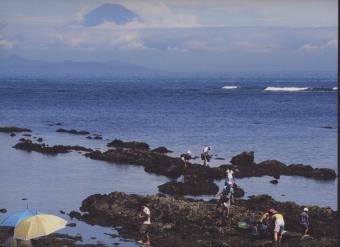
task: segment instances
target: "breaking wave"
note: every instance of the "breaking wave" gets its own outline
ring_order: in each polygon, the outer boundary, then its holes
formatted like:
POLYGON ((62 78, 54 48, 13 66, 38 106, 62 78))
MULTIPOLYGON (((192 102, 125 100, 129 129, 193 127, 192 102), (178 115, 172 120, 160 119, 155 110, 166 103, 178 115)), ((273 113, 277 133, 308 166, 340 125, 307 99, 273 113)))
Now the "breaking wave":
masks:
POLYGON ((294 92, 310 90, 310 88, 306 87, 267 87, 263 90, 268 91, 277 91, 294 92))
POLYGON ((230 90, 231 89, 236 89, 239 87, 235 86, 223 86, 222 89, 230 90))

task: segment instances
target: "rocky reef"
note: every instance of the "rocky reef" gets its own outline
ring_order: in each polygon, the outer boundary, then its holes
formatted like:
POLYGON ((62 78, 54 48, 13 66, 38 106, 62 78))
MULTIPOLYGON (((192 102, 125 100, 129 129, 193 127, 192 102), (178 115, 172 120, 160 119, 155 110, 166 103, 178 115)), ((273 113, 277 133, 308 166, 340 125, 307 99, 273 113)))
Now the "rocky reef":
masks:
MULTIPOLYGON (((80 244, 79 241, 81 242, 83 237, 79 236, 71 236, 66 234, 54 233, 47 236, 41 237, 40 238, 31 240, 32 246, 35 247, 105 247, 107 246, 99 243, 97 244, 80 244)), ((8 228, 2 228, 4 227, 0 228, 0 246, 5 243, 6 239, 10 236, 8 230, 8 228)), ((25 245, 17 244, 19 245, 17 246, 27 246, 25 245)))
POLYGON ((164 175, 171 178, 177 178, 181 175, 185 174, 195 178, 195 180, 205 180, 222 179, 226 177, 225 169, 234 169, 236 178, 260 176, 272 176, 279 179, 280 175, 300 176, 323 180, 330 180, 335 179, 337 175, 334 170, 326 168, 314 168, 308 165, 296 164, 287 165, 277 160, 270 160, 264 161, 258 164, 254 163, 254 152, 244 152, 231 158, 231 164, 223 165, 216 167, 209 167, 196 164, 189 164, 188 168, 183 168, 183 163, 180 158, 176 158, 155 152, 133 148, 124 149, 116 148, 104 152, 96 151, 86 154, 86 156, 92 159, 101 160, 118 163, 139 165, 144 166, 146 172, 154 173, 160 175, 164 175))
POLYGON ((151 150, 151 151, 165 154, 166 153, 170 153, 174 152, 170 150, 163 146, 161 146, 159 147, 151 150))
POLYGON ((237 222, 251 219, 258 220, 265 211, 272 207, 284 215, 287 233, 283 235, 281 246, 302 247, 312 246, 331 247, 335 246, 337 242, 337 213, 328 208, 321 208, 316 206, 310 207, 311 233, 314 239, 302 240, 299 227, 297 223, 299 215, 304 207, 291 202, 277 202, 267 195, 255 196, 247 200, 238 199, 231 208, 231 217, 227 220, 223 219, 222 212, 216 209, 216 200, 206 201, 160 195, 141 196, 124 194, 119 191, 104 195, 96 194, 88 197, 82 203, 80 209, 83 213, 78 215, 79 219, 89 224, 111 227, 117 227, 119 233, 123 238, 134 239, 138 231, 138 220, 136 216, 139 203, 145 200, 150 209, 152 225, 151 238, 152 246, 195 246, 221 246, 244 247, 252 246, 256 247, 273 246, 270 237, 264 238, 257 238, 237 228, 237 222))
POLYGON ((158 187, 160 192, 171 195, 177 195, 182 196, 187 195, 191 195, 195 196, 200 195, 214 195, 218 193, 219 189, 219 187, 214 183, 210 181, 202 180, 204 181, 197 181, 193 181, 183 182, 185 183, 174 181, 168 182, 159 186, 158 187))
POLYGON ((22 138, 18 143, 13 146, 13 148, 28 151, 33 151, 46 154, 50 154, 67 153, 73 151, 79 151, 90 152, 94 150, 80 146, 58 145, 51 146, 51 147, 43 143, 33 143, 31 140, 22 138))
POLYGON ((78 131, 73 129, 69 130, 63 129, 64 128, 60 128, 56 130, 56 132, 65 133, 76 135, 89 135, 90 133, 91 132, 85 131, 78 131))
POLYGON ((124 148, 138 149, 147 150, 151 149, 147 143, 134 141, 129 142, 125 142, 121 140, 117 139, 116 139, 106 145, 109 147, 124 148))
POLYGON ((10 126, 6 127, 0 127, 0 134, 1 132, 4 133, 12 133, 17 132, 15 133, 24 132, 32 132, 32 130, 27 128, 21 128, 13 126, 10 126))
POLYGON ((307 177, 316 179, 325 180, 329 180, 336 179, 337 175, 334 170, 326 168, 314 168, 308 165, 299 164, 295 164, 287 165, 279 161, 275 160, 267 160, 257 164, 254 161, 254 152, 244 152, 240 154, 235 156, 231 160, 232 165, 239 171, 235 173, 235 176, 240 178, 245 177, 260 176, 269 175, 267 176, 279 177, 280 175, 299 176, 307 177))
POLYGON ((152 152, 148 150, 138 149, 127 149, 117 148, 115 149, 111 149, 104 152, 98 151, 98 150, 85 154, 85 156, 96 160, 100 160, 123 164, 131 164, 136 165, 143 166, 146 172, 154 173, 158 175, 162 175, 166 176, 170 178, 178 178, 182 174, 184 169, 182 159, 170 157, 156 152, 152 152))

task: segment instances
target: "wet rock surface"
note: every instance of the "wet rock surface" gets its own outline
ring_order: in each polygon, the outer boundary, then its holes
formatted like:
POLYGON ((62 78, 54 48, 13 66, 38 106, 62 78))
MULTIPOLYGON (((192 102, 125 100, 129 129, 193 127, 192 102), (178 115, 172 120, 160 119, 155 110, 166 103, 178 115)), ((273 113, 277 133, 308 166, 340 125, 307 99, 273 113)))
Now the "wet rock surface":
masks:
POLYGON ((237 166, 246 167, 250 167, 255 164, 254 161, 254 152, 252 151, 250 152, 242 152, 242 153, 237 155, 233 157, 232 158, 230 162, 234 165, 237 166))
POLYGON ((85 154, 85 156, 96 160, 100 160, 123 164, 130 164, 144 166, 146 172, 154 173, 159 175, 163 175, 172 178, 178 178, 183 172, 183 163, 181 159, 167 156, 155 152, 151 152, 147 150, 135 149, 125 149, 117 148, 102 152, 97 150, 89 153, 85 154))
POLYGON ((193 181, 183 182, 185 183, 174 181, 168 182, 159 186, 158 187, 159 191, 166 194, 173 195, 183 196, 186 195, 191 195, 195 196, 200 195, 214 195, 218 193, 219 189, 219 187, 214 183, 210 181, 206 181, 204 180, 202 181, 193 181))
POLYGON ((151 150, 151 151, 165 154, 166 153, 170 153, 174 152, 170 150, 163 146, 156 148, 151 150))
MULTIPOLYGON (((35 247, 103 247, 107 246, 99 243, 95 244, 81 244, 82 238, 81 236, 71 236, 66 234, 54 233, 53 234, 35 239, 31 240, 32 246, 35 247)), ((0 245, 1 247, 9 236, 8 228, 0 228, 0 245)))
POLYGON ((48 146, 46 144, 34 143, 31 140, 27 139, 20 139, 20 142, 19 142, 12 147, 14 148, 27 151, 33 151, 47 154, 51 154, 66 153, 73 151, 79 151, 90 152, 94 150, 80 146, 66 146, 62 145, 48 146))
POLYGON ((7 127, 0 127, 0 132, 5 133, 17 132, 15 133, 23 132, 32 132, 32 130, 27 128, 21 128, 13 126, 9 126, 7 127))
POLYGON ((65 133, 76 135, 89 135, 90 133, 91 132, 85 131, 78 131, 73 129, 69 130, 63 129, 64 128, 60 128, 56 130, 56 132, 65 133))
POLYGON ((323 180, 330 180, 335 179, 337 175, 334 170, 326 168, 312 168, 311 166, 299 164, 286 165, 279 161, 275 160, 270 160, 264 161, 258 164, 254 162, 254 152, 244 152, 236 156, 231 159, 232 164, 226 165, 222 165, 218 167, 211 167, 194 164, 189 164, 188 168, 183 168, 183 163, 181 159, 172 157, 151 151, 132 148, 128 149, 116 148, 104 152, 96 151, 86 154, 86 156, 92 159, 101 160, 117 163, 140 165, 145 167, 145 171, 148 172, 166 176, 170 178, 177 178, 181 175, 185 175, 193 177, 196 180, 218 180, 226 178, 226 169, 232 169, 236 172, 234 174, 236 178, 252 177, 257 176, 271 176, 278 178, 282 175, 293 175, 306 177, 323 180))
POLYGON ((134 141, 129 142, 125 142, 121 140, 117 139, 116 139, 106 145, 109 147, 124 148, 140 149, 147 150, 151 149, 147 143, 134 141))
POLYGON ((235 177, 244 177, 261 176, 265 176, 265 175, 269 176, 278 177, 281 175, 285 175, 289 176, 293 175, 296 176, 300 176, 323 180, 329 180, 336 179, 337 175, 334 170, 326 168, 314 168, 308 165, 299 164, 295 164, 287 165, 279 161, 275 160, 267 160, 260 163, 251 165, 250 167, 246 165, 236 165, 239 172, 235 173, 235 177))
POLYGON ((90 196, 83 201, 80 209, 83 213, 80 219, 90 224, 112 227, 118 227, 119 234, 124 238, 133 239, 137 236, 138 228, 140 223, 136 217, 139 203, 146 200, 151 213, 152 228, 151 233, 151 241, 153 246, 245 246, 272 246, 270 238, 258 239, 253 237, 244 232, 237 229, 237 223, 249 218, 258 219, 268 208, 273 207, 284 215, 287 233, 283 238, 281 246, 334 246, 337 242, 337 213, 328 208, 310 207, 311 227, 311 234, 316 239, 305 241, 301 240, 300 229, 297 220, 304 207, 291 202, 281 203, 274 200, 269 196, 265 195, 253 197, 247 200, 238 199, 231 207, 232 218, 223 224, 221 211, 216 210, 216 200, 206 201, 160 195, 153 195, 145 197, 136 195, 130 195, 118 192, 114 192, 106 195, 97 194, 90 196))

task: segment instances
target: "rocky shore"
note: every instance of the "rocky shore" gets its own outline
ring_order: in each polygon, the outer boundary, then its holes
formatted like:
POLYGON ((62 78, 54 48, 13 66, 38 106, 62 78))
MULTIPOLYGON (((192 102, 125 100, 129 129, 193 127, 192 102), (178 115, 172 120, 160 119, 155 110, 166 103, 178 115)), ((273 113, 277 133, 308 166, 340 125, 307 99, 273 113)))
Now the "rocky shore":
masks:
MULTIPOLYGON (((42 237, 37 239, 33 239, 31 242, 33 247, 106 247, 106 245, 100 244, 81 244, 82 238, 81 236, 72 236, 65 234, 54 233, 47 236, 42 237)), ((4 243, 9 236, 7 228, 0 228, 0 246, 4 243)))
POLYGON ((76 135, 89 135, 90 133, 91 132, 85 131, 78 131, 73 129, 69 130, 63 129, 64 128, 60 128, 56 130, 56 132, 65 133, 76 135))
POLYGON ((89 152, 94 151, 91 149, 76 145, 77 146, 59 145, 49 146, 43 143, 33 143, 31 140, 22 138, 18 143, 13 146, 13 148, 28 151, 33 151, 46 154, 50 154, 67 153, 73 151, 80 151, 89 152))
MULTIPOLYGON (((80 146, 56 145, 51 147, 43 143, 34 143, 28 139, 21 138, 14 148, 29 151, 34 151, 46 154, 50 154, 67 153, 73 151, 80 151, 85 152, 85 156, 92 159, 122 164, 128 164, 142 166, 146 172, 155 174, 165 176, 171 179, 177 179, 182 176, 185 182, 172 181, 159 186, 159 191, 171 195, 213 195, 218 192, 218 188, 214 181, 226 178, 226 169, 232 169, 235 171, 234 176, 237 178, 266 176, 271 176, 275 178, 271 183, 277 183, 281 175, 300 176, 323 180, 331 180, 337 177, 335 171, 327 168, 314 168, 310 166, 301 164, 294 164, 288 165, 276 160, 267 160, 257 164, 254 161, 254 152, 244 152, 231 158, 231 164, 222 165, 218 167, 210 167, 189 163, 187 168, 184 167, 183 162, 180 158, 172 157, 164 154, 170 150, 164 147, 151 150, 148 144, 141 142, 126 142, 116 139, 106 145, 111 148, 103 152, 80 146)), ((237 193, 244 195, 244 191, 239 187, 237 193)))
POLYGON ((267 160, 257 164, 254 161, 254 152, 244 152, 231 158, 231 164, 223 165, 216 167, 207 167, 197 164, 189 164, 189 168, 185 169, 181 159, 168 156, 160 153, 142 149, 130 148, 115 148, 103 152, 99 151, 93 151, 84 155, 92 159, 112 162, 116 163, 140 165, 145 167, 145 171, 148 172, 166 176, 172 178, 177 178, 182 175, 189 175, 197 180, 206 179, 204 180, 222 179, 226 177, 225 169, 235 169, 235 177, 239 178, 259 176, 272 176, 278 179, 281 175, 296 176, 300 176, 323 180, 334 180, 337 176, 334 170, 326 168, 314 168, 308 165, 296 164, 287 165, 277 160, 267 160))
POLYGON ((32 132, 32 130, 27 128, 21 128, 13 126, 9 126, 5 127, 0 127, 0 133, 13 133, 28 132, 32 132))
POLYGON ((111 227, 117 227, 119 233, 123 238, 134 239, 138 231, 138 221, 136 216, 139 203, 146 200, 152 216, 152 225, 151 240, 153 246, 216 246, 245 247, 252 246, 257 247, 272 246, 271 238, 255 238, 237 228, 237 222, 249 219, 257 220, 268 208, 273 207, 284 215, 287 233, 284 234, 281 246, 289 246, 293 247, 300 246, 309 246, 334 247, 337 242, 337 213, 328 208, 321 208, 316 206, 310 207, 311 227, 311 233, 314 239, 302 240, 299 227, 297 223, 299 215, 304 207, 291 202, 278 202, 266 195, 253 197, 247 200, 238 199, 231 209, 232 217, 227 222, 223 221, 222 213, 216 209, 216 200, 206 201, 160 195, 141 196, 124 194, 119 192, 102 195, 98 194, 90 196, 83 201, 80 209, 82 213, 74 213, 78 219, 90 224, 111 227))

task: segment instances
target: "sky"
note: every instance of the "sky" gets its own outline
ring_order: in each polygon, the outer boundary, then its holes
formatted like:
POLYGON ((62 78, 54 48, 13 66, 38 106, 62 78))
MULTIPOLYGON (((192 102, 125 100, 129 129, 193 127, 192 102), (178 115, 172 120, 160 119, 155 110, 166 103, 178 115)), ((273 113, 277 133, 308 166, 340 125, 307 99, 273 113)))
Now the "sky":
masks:
POLYGON ((338 32, 338 2, 334 0, 287 0, 283 1, 269 0, 170 0, 166 1, 152 0, 95 0, 24 0, 0 0, 0 57, 15 55, 30 59, 49 61, 61 61, 65 60, 106 62, 116 60, 162 70, 187 71, 282 70, 337 70, 338 32), (140 19, 121 24, 106 22, 90 27, 84 25, 85 16, 98 7, 106 3, 119 4, 138 15, 140 19))

